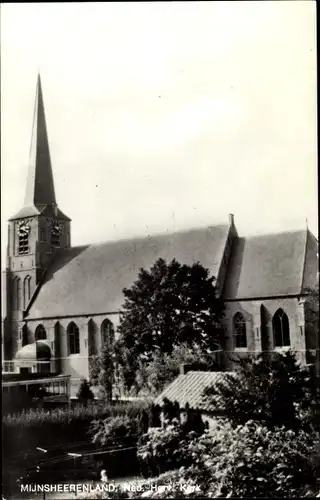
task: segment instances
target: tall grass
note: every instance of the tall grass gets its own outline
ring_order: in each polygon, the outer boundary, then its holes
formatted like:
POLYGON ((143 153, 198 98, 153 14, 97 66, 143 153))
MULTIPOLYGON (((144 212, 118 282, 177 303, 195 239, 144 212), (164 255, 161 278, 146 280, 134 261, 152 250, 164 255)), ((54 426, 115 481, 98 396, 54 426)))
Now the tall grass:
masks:
POLYGON ((4 415, 2 420, 4 427, 16 427, 29 428, 34 426, 38 427, 44 424, 48 424, 52 425, 59 424, 70 424, 76 421, 89 421, 102 418, 121 416, 135 417, 139 415, 141 411, 147 407, 147 403, 143 401, 133 402, 123 404, 117 404, 109 406, 105 406, 92 404, 86 407, 80 405, 72 408, 57 408, 48 410, 42 409, 34 409, 24 410, 19 413, 10 415, 4 415))

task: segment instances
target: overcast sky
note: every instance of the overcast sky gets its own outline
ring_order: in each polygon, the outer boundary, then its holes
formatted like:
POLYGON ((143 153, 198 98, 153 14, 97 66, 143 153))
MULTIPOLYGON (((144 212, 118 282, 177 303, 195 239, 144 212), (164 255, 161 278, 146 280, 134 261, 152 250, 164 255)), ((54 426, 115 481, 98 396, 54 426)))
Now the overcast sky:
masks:
POLYGON ((23 206, 37 73, 41 74, 57 200, 61 209, 72 218, 72 237, 73 245, 227 221, 229 211, 233 212, 239 233, 246 234, 277 231, 304 227, 306 217, 312 231, 317 235, 316 88, 316 3, 311 1, 223 2, 64 3, 1 4, 1 127, 2 193, 2 250, 6 243, 6 220, 23 206))

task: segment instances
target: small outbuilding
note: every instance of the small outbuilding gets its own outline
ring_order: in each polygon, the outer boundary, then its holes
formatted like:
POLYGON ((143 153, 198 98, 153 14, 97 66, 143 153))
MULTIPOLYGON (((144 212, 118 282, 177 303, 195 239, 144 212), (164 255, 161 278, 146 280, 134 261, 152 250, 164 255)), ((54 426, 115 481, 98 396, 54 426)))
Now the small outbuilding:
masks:
POLYGON ((204 371, 193 366, 182 365, 180 369, 180 374, 167 388, 158 395, 154 402, 155 405, 162 406, 164 400, 168 400, 173 403, 178 403, 180 408, 181 419, 185 418, 185 409, 194 410, 199 410, 203 421, 209 425, 209 427, 213 426, 217 417, 224 416, 218 396, 215 402, 215 407, 213 408, 207 403, 203 393, 206 388, 224 380, 228 374, 235 375, 235 372, 209 371, 204 371))

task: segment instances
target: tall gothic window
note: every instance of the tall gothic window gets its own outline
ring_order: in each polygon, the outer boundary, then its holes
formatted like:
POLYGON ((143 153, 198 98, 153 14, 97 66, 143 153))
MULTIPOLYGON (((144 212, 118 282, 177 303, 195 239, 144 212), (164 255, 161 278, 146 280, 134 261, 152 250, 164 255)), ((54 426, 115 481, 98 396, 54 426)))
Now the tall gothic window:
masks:
POLYGON ((96 352, 96 341, 97 327, 95 323, 91 318, 88 323, 88 356, 92 356, 97 353, 96 352))
POLYGON ((290 333, 288 316, 282 309, 278 309, 274 315, 272 321, 274 338, 275 346, 280 347, 290 346, 290 333))
POLYGON ((101 342, 102 346, 107 343, 111 344, 113 342, 114 336, 114 328, 113 324, 109 319, 105 319, 102 323, 101 328, 101 342))
POLYGON ((41 340, 45 340, 47 338, 47 334, 45 329, 43 325, 41 324, 39 325, 38 325, 35 331, 35 341, 41 340))
POLYGON ((23 293, 23 308, 26 309, 31 297, 31 276, 27 276, 24 280, 23 293))
POLYGON ((243 315, 239 312, 234 315, 233 322, 233 331, 235 347, 238 348, 246 348, 247 346, 247 342, 246 323, 243 315))
POLYGON ((80 353, 80 338, 79 329, 75 323, 71 322, 68 326, 67 331, 68 349, 68 353, 69 355, 73 354, 77 354, 80 353))
POLYGON ((22 330, 22 347, 28 344, 28 327, 25 325, 23 325, 22 330))

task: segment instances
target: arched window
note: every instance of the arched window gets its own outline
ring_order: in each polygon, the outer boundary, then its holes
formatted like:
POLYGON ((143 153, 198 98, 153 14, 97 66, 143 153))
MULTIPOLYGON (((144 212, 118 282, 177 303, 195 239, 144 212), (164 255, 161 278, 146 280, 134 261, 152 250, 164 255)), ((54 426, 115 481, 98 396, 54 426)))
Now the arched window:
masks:
POLYGON ((107 343, 111 344, 113 342, 114 338, 114 328, 113 324, 109 319, 105 319, 102 323, 101 328, 101 344, 102 346, 107 343))
POLYGON ((41 340, 45 340, 47 337, 46 331, 43 325, 41 324, 39 325, 38 325, 35 331, 35 341, 41 340))
POLYGON ((238 312, 234 315, 233 322, 233 331, 235 347, 238 348, 246 348, 247 346, 246 324, 245 320, 242 314, 238 312))
POLYGON ((280 347, 290 346, 290 333, 288 316, 282 309, 278 309, 274 315, 272 321, 274 338, 275 346, 280 347))
POLYGON ((68 348, 68 353, 69 355, 73 354, 77 354, 80 353, 80 340, 79 329, 75 323, 71 322, 68 326, 67 330, 68 348))
POLYGON ((17 277, 16 277, 13 282, 13 297, 12 295, 13 302, 13 306, 14 310, 20 310, 21 306, 21 279, 17 277))
POLYGON ((22 347, 23 347, 28 344, 28 327, 25 325, 23 325, 22 330, 22 347))
POLYGON ((24 279, 23 296, 23 306, 25 310, 31 298, 31 278, 32 277, 28 276, 24 279))
POLYGON ((89 356, 92 356, 96 354, 96 346, 97 330, 97 326, 95 322, 91 319, 90 319, 88 323, 88 352, 89 356))

